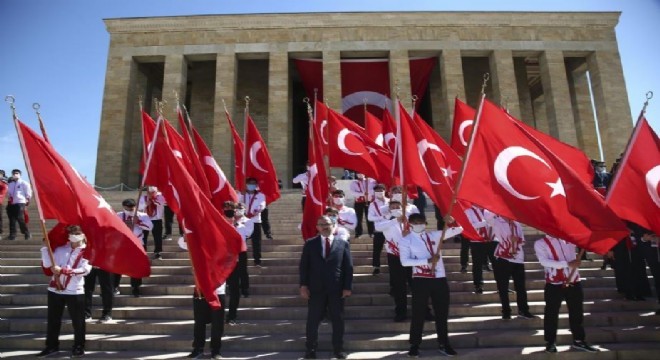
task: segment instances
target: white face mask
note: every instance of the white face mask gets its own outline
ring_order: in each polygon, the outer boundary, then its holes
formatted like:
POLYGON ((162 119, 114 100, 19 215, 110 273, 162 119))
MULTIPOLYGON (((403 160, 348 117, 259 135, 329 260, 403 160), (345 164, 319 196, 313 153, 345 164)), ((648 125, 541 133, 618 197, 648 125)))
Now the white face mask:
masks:
POLYGON ((401 202, 402 200, 402 194, 400 193, 394 193, 396 194, 392 194, 391 199, 391 200, 396 201, 397 201, 401 202))
POLYGON ((13 178, 17 180, 21 178, 21 174, 15 173, 17 174, 13 174, 13 178))
POLYGON ((68 238, 69 241, 73 243, 77 243, 84 240, 85 239, 85 235, 83 234, 70 234, 68 238))
POLYGON ((403 211, 400 209, 393 209, 391 210, 390 211, 391 215, 397 218, 403 215, 403 211))
POLYGON ((244 214, 244 210, 242 209, 236 209, 234 213, 235 216, 238 217, 242 217, 244 214))
POLYGON ((425 230, 426 226, 425 224, 411 224, 411 230, 416 233, 421 233, 425 230))
POLYGON ((378 191, 374 192, 376 198, 381 199, 383 199, 385 195, 385 192, 381 191, 378 191))
POLYGON ((344 198, 342 197, 333 197, 333 203, 336 205, 343 205, 344 203, 344 198))

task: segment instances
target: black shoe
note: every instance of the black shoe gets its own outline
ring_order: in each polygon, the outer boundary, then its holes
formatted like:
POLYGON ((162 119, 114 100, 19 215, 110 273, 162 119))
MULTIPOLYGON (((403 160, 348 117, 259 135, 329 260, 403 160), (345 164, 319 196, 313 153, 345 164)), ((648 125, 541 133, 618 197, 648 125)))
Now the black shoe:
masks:
POLYGON ((237 324, 236 320, 234 319, 227 319, 226 322, 227 324, 232 326, 237 324))
POLYGON ((139 288, 136 287, 132 289, 132 293, 133 297, 138 298, 140 297, 140 292, 139 288))
POLYGON ((394 318, 394 322, 402 322, 406 321, 407 317, 405 314, 401 314, 403 315, 396 315, 394 318))
POLYGON ((304 358, 305 359, 316 359, 316 351, 314 350, 309 350, 305 353, 304 358))
POLYGON ((557 353, 557 349, 555 344, 553 343, 547 343, 546 347, 545 348, 545 352, 548 353, 557 353))
POLYGON ((419 347, 415 345, 411 345, 411 346, 408 353, 407 352, 408 357, 414 358, 418 358, 420 356, 419 347))
POLYGON ((346 355, 343 351, 334 351, 333 358, 334 359, 346 359, 347 356, 346 355))
POLYGON ((502 319, 505 320, 511 320, 511 313, 509 312, 503 312, 502 315, 502 319))
MULTIPOLYGON (((30 233, 29 232, 24 235, 25 239, 26 240, 30 240, 32 237, 30 233)), ((83 352, 84 354, 84 351, 83 352)))
POLYGON ((586 343, 585 341, 581 340, 575 340, 572 345, 571 347, 578 350, 589 352, 599 352, 600 350, 586 343))
POLYGON ((519 311, 518 314, 518 316, 523 318, 526 319, 533 319, 538 317, 532 314, 528 311, 519 311))
POLYGON ((660 309, 658 309, 657 311, 656 309, 655 315, 660 316, 660 309))
POLYGON ((222 359, 222 357, 219 350, 212 350, 211 355, 211 359, 222 359))
POLYGON ((492 272, 493 271, 491 265, 485 265, 483 268, 484 271, 492 272))
POLYGON ((155 253, 154 255, 154 259, 158 260, 162 260, 162 255, 159 253, 155 253))
POLYGON ((483 294, 483 288, 480 286, 475 286, 475 288, 474 293, 479 294, 483 294))
POLYGON ((203 349, 199 348, 194 348, 190 354, 186 357, 189 358, 196 359, 201 357, 205 354, 204 353, 203 349))
POLYGON ((435 318, 433 314, 429 311, 425 316, 425 321, 435 321, 435 318))
POLYGON ((103 315, 99 320, 99 323, 108 323, 108 322, 112 321, 112 317, 110 315, 106 314, 107 315, 103 315))
POLYGON ((461 266, 460 271, 462 273, 467 273, 467 267, 465 266, 461 266))
POLYGON ((272 234, 268 233, 270 234, 266 234, 266 238, 269 240, 273 240, 273 238, 272 234))
POLYGON ((83 357, 85 354, 84 348, 82 346, 78 346, 73 348, 71 357, 74 358, 83 357))
POLYGON ((16 238, 16 236, 15 235, 11 235, 6 239, 9 240, 15 240, 16 238))
POLYGON ((508 289, 508 293, 514 293, 516 292, 512 289, 508 289))
POLYGON ((379 267, 375 267, 373 270, 372 275, 376 275, 380 274, 380 269, 379 267))
POLYGON ((120 295, 120 291, 118 287, 115 287, 113 291, 113 294, 116 295, 120 295))
POLYGON ((602 270, 606 270, 607 269, 607 265, 602 265, 600 269, 602 270))
POLYGON ((445 356, 452 357, 458 354, 457 353, 449 344, 445 344, 443 345, 439 345, 438 352, 443 355, 445 356))
POLYGON ((46 357, 55 353, 59 352, 59 349, 57 348, 48 348, 48 347, 46 348, 36 355, 38 357, 46 357))
POLYGON ((87 314, 85 316, 85 321, 89 321, 92 320, 92 316, 87 314))

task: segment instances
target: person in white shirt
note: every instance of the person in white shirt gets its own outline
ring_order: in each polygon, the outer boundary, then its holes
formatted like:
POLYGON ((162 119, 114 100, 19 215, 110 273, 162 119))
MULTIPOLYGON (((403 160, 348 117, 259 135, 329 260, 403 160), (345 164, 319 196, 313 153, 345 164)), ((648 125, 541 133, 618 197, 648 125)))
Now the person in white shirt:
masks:
POLYGON ((12 172, 12 178, 8 184, 7 194, 8 196, 8 203, 6 210, 9 222, 9 235, 8 240, 16 240, 16 223, 18 223, 21 232, 27 240, 31 239, 31 235, 25 221, 25 208, 28 206, 32 196, 32 192, 31 185, 26 181, 21 178, 22 172, 18 169, 14 169, 12 172))
POLYGON ((483 276, 484 264, 487 260, 488 252, 492 249, 491 245, 492 239, 492 232, 485 218, 484 211, 483 209, 475 205, 466 209, 465 213, 468 219, 479 234, 481 238, 477 240, 470 239, 470 247, 472 254, 472 269, 473 283, 475 288, 474 293, 483 294, 483 276))
POLYGON ((572 347, 579 350, 590 352, 596 352, 600 350, 586 343, 583 322, 584 317, 583 304, 583 292, 578 269, 582 260, 576 258, 576 246, 561 239, 547 235, 535 242, 534 249, 537 257, 544 269, 546 285, 544 291, 545 308, 544 313, 544 338, 546 342, 546 353, 557 353, 556 339, 559 311, 562 303, 565 299, 568 308, 570 329, 573 336, 573 342, 572 347))
POLYGON ((261 262, 262 220, 262 213, 266 207, 266 202, 265 195, 257 190, 257 180, 254 178, 248 178, 246 181, 246 192, 240 195, 240 202, 245 205, 246 212, 245 216, 250 219, 253 219, 254 229, 251 238, 252 242, 254 263, 257 267, 261 266, 261 262))
POLYGON ((308 185, 308 173, 310 165, 309 160, 306 164, 306 171, 297 175, 297 176, 292 179, 293 184, 300 184, 302 190, 301 207, 304 212, 304 208, 306 197, 306 189, 308 185))
MULTIPOLYGON (((142 241, 142 242, 146 252, 146 243, 143 238, 144 232, 151 230, 153 226, 149 216, 145 213, 141 212, 135 212, 136 202, 132 199, 125 199, 122 204, 124 210, 117 213, 117 215, 132 231, 135 236, 142 241)), ((142 279, 136 278, 131 278, 132 295, 135 297, 140 297, 140 287, 142 283, 142 279)), ((115 289, 114 293, 118 294, 119 286, 121 279, 121 274, 115 274, 115 281, 114 285, 115 289)))
POLYGON ((165 208, 166 201, 162 193, 158 191, 157 187, 153 186, 149 186, 147 189, 147 194, 141 196, 138 205, 138 210, 147 214, 152 222, 152 229, 144 231, 143 243, 146 251, 146 245, 148 241, 148 237, 150 232, 153 234, 154 240, 154 258, 158 260, 162 259, 161 252, 162 252, 163 230, 164 206, 165 208))
POLYGON ((345 205, 345 194, 343 190, 337 189, 332 192, 332 200, 333 202, 332 207, 338 211, 338 217, 337 222, 338 226, 342 227, 349 231, 349 232, 355 229, 357 222, 357 217, 354 209, 349 207, 345 205))
MULTIPOLYGON (((193 349, 187 358, 201 358, 204 354, 204 350, 206 339, 206 324, 211 323, 211 359, 222 359, 221 352, 221 340, 224 333, 225 303, 226 284, 222 283, 215 291, 220 301, 221 305, 221 309, 213 309, 196 287, 193 293, 193 317, 194 321, 193 338, 193 349)), ((182 249, 187 250, 187 244, 183 236, 179 241, 179 245, 182 249)))
MULTIPOLYGON (((435 320, 437 339, 440 353, 447 356, 452 356, 457 354, 449 343, 448 334, 448 318, 450 294, 442 257, 437 250, 442 241, 460 234, 464 230, 460 226, 447 228, 443 239, 441 239, 441 231, 426 232, 426 220, 422 214, 411 214, 408 219, 410 230, 404 230, 403 237, 399 243, 400 261, 403 266, 412 267, 413 276, 412 293, 412 316, 409 341, 411 345, 408 355, 412 357, 419 357, 419 347, 422 341, 423 328, 428 304, 430 298, 432 303, 435 320)), ((447 219, 449 223, 453 223, 454 219, 447 219)))
POLYGON ((242 203, 236 204, 227 200, 224 204, 224 214, 234 226, 243 239, 241 250, 238 256, 237 264, 227 280, 227 284, 229 288, 229 306, 226 318, 226 322, 231 325, 236 324, 237 312, 241 294, 247 298, 249 295, 249 277, 247 263, 248 263, 247 250, 247 239, 251 236, 254 229, 253 220, 244 216, 245 209, 242 203))
MULTIPOLYGON (((386 220, 381 209, 382 208, 388 208, 389 200, 385 195, 385 186, 382 184, 378 184, 373 187, 374 195, 374 199, 369 205, 367 219, 375 226, 376 223, 381 221, 386 220)), ((374 229, 373 240, 373 248, 372 257, 373 275, 376 275, 380 273, 380 257, 385 241, 385 237, 382 230, 374 229)))
POLYGON ((518 315, 523 318, 527 319, 536 318, 529 311, 529 307, 527 299, 527 293, 525 281, 524 254, 524 248, 525 240, 522 225, 519 223, 498 215, 488 210, 484 210, 484 215, 492 231, 493 238, 497 243, 495 254, 496 260, 493 264, 494 275, 496 280, 498 292, 502 306, 502 318, 506 320, 511 320, 511 310, 508 291, 510 278, 513 278, 514 286, 516 293, 518 311, 518 315))
POLYGON ((355 230, 355 236, 356 238, 360 237, 363 233, 362 221, 366 213, 367 216, 367 231, 370 237, 372 237, 374 232, 374 223, 368 219, 368 210, 370 202, 373 201, 374 195, 374 187, 376 186, 376 182, 374 179, 368 178, 363 174, 357 172, 357 178, 350 183, 350 190, 355 200, 354 203, 354 208, 357 218, 357 222, 355 230))
POLYGON ((79 225, 67 227, 69 243, 53 250, 53 263, 50 258, 48 248, 42 246, 41 251, 42 267, 48 270, 48 274, 52 275, 48 288, 48 314, 46 348, 36 356, 45 357, 59 351, 59 338, 64 307, 66 306, 74 329, 74 343, 71 357, 79 357, 84 355, 85 339, 84 296, 84 277, 91 271, 91 266, 85 257, 86 239, 79 225))

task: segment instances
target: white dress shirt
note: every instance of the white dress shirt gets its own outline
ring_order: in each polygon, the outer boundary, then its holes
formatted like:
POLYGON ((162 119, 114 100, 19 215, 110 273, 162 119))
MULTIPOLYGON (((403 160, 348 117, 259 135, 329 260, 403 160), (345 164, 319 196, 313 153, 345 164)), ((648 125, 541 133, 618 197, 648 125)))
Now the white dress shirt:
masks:
POLYGON ((292 181, 295 184, 300 184, 302 187, 302 194, 305 195, 305 191, 308 185, 308 176, 307 172, 303 172, 294 177, 292 181))
POLYGON ((370 178, 365 178, 362 180, 355 180, 351 182, 349 188, 353 196, 356 200, 356 202, 372 201, 374 196, 374 192, 373 187, 377 184, 375 180, 370 178))
MULTIPOLYGON (((383 211, 380 209, 387 208, 390 200, 386 197, 382 199, 375 198, 369 205, 367 217, 368 221, 374 222, 375 223, 379 221, 386 220, 386 219, 383 215, 383 211)), ((380 230, 375 230, 378 231, 380 230)))
POLYGON ((508 220, 485 209, 484 213, 486 220, 490 228, 491 228, 493 240, 498 243, 496 247, 494 255, 499 258, 501 258, 513 263, 524 264, 524 252, 523 245, 525 244, 525 240, 522 225, 517 222, 508 220), (518 238, 514 244, 512 240, 512 235, 518 238))
POLYGON ((261 213, 266 207, 266 201, 265 196, 262 192, 249 193, 245 193, 241 194, 239 198, 241 203, 245 204, 246 213, 245 215, 249 218, 254 218, 253 223, 261 223, 261 213))
POLYGON ((470 239, 471 242, 477 242, 492 241, 492 234, 487 222, 485 218, 484 210, 476 206, 471 207, 466 209, 465 213, 468 219, 477 232, 482 236, 482 240, 474 240, 470 239))
MULTIPOLYGON (((164 206, 166 205, 166 201, 164 197, 161 192, 157 192, 157 194, 151 199, 156 207, 155 208, 155 212, 152 217, 151 215, 149 220, 162 220, 164 217, 164 206)), ((147 205, 148 201, 146 200, 151 196, 148 194, 141 196, 139 202, 138 207, 138 211, 142 212, 146 214, 147 212, 147 205)))
POLYGON ((21 178, 12 182, 8 184, 8 189, 7 194, 9 198, 8 205, 15 204, 26 204, 30 200, 32 196, 32 192, 31 185, 26 181, 21 178))
MULTIPOLYGON (((435 272, 432 271, 429 261, 437 251, 440 241, 441 231, 425 232, 419 233, 411 232, 407 235, 403 237, 399 243, 400 259, 403 266, 412 267, 413 277, 434 278, 443 278, 446 276, 443 261, 441 256, 435 268, 435 272)), ((462 227, 451 227, 446 230, 444 239, 446 240, 459 234, 463 231, 462 227)))
POLYGON ((337 224, 347 230, 354 230, 357 224, 357 218, 356 213, 354 209, 345 205, 338 209, 338 219, 337 224))
POLYGON ((147 214, 139 211, 137 213, 137 222, 132 222, 133 216, 133 212, 121 211, 117 213, 117 214, 120 219, 132 229, 133 233, 140 241, 143 237, 143 231, 149 231, 153 228, 153 224, 151 220, 147 214), (131 223, 133 224, 131 227, 131 223))
MULTIPOLYGON (((53 250, 53 257, 56 265, 63 269, 73 269, 72 275, 52 275, 48 290, 55 293, 70 295, 77 295, 84 294, 84 277, 90 272, 92 267, 86 259, 81 254, 87 245, 83 244, 74 249, 68 244, 59 247, 53 250), (66 287, 61 291, 58 291, 55 285, 56 277, 61 285, 66 287)), ((42 266, 45 268, 50 268, 54 265, 51 261, 47 247, 41 247, 42 266)))
MULTIPOLYGON (((576 246, 563 240, 546 235, 545 237, 536 241, 534 245, 535 252, 538 259, 542 266, 544 266, 546 283, 557 285, 561 285, 566 283, 566 279, 570 274, 571 270, 567 263, 576 259, 576 246)), ((580 281, 579 271, 576 269, 570 283, 575 283, 580 281)))

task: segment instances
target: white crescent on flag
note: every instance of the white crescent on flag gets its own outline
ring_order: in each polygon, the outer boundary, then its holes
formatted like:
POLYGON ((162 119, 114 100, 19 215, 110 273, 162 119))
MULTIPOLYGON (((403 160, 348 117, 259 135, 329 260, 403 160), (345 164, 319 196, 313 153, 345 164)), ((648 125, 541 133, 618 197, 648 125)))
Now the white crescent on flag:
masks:
POLYGON ((314 203, 318 205, 322 205, 322 202, 317 199, 313 191, 314 191, 313 181, 318 174, 318 169, 316 164, 313 164, 309 169, 309 174, 308 187, 310 196, 314 202, 314 203))
POLYGON ((362 152, 358 153, 353 152, 348 149, 345 142, 346 138, 349 134, 353 134, 357 137, 359 137, 360 136, 356 133, 345 128, 339 132, 337 142, 338 142, 338 146, 341 151, 349 155, 354 156, 359 156, 363 154, 362 152))
MULTIPOLYGON (((497 181, 503 188, 516 197, 523 200, 531 200, 539 198, 539 196, 527 196, 519 192, 510 184, 507 173, 510 163, 518 157, 525 156, 535 159, 544 164, 546 167, 551 168, 549 164, 546 161, 536 154, 525 148, 518 146, 511 146, 499 153, 494 163, 494 171, 497 181)), ((553 183, 553 185, 547 184, 553 188, 552 198, 559 191, 563 192, 563 188, 561 184, 561 179, 559 179, 557 183, 553 183), (561 187, 561 190, 557 190, 556 187, 561 187)))
POLYGON ((215 194, 221 191, 225 186, 226 182, 226 178, 224 173, 219 166, 213 157, 209 156, 205 156, 204 159, 204 164, 207 166, 211 167, 216 173, 218 175, 219 181, 218 185, 216 189, 212 191, 212 194, 215 194))
POLYGON ((257 154, 262 147, 261 141, 257 141, 250 147, 249 156, 251 163, 259 170, 265 173, 269 172, 263 168, 259 163, 257 159, 257 154))
POLYGON ((342 98, 342 109, 344 113, 350 109, 356 106, 364 106, 366 100, 366 104, 376 106, 384 109, 389 99, 384 95, 380 93, 371 91, 360 91, 349 94, 342 98))
POLYGON ((660 179, 660 165, 657 165, 647 172, 645 176, 646 183, 648 192, 651 198, 656 205, 656 206, 660 208, 660 197, 657 190, 660 179))
POLYGON ((458 130, 459 138, 463 146, 467 146, 468 145, 466 139, 465 141, 464 133, 465 129, 469 126, 473 125, 473 120, 464 120, 460 125, 458 130))
POLYGON ((441 183, 434 180, 428 173, 425 163, 423 159, 425 153, 429 150, 437 151, 444 155, 443 151, 435 144, 429 143, 425 138, 417 143, 417 146, 421 163, 425 170, 430 181, 434 185, 438 185, 441 183))

